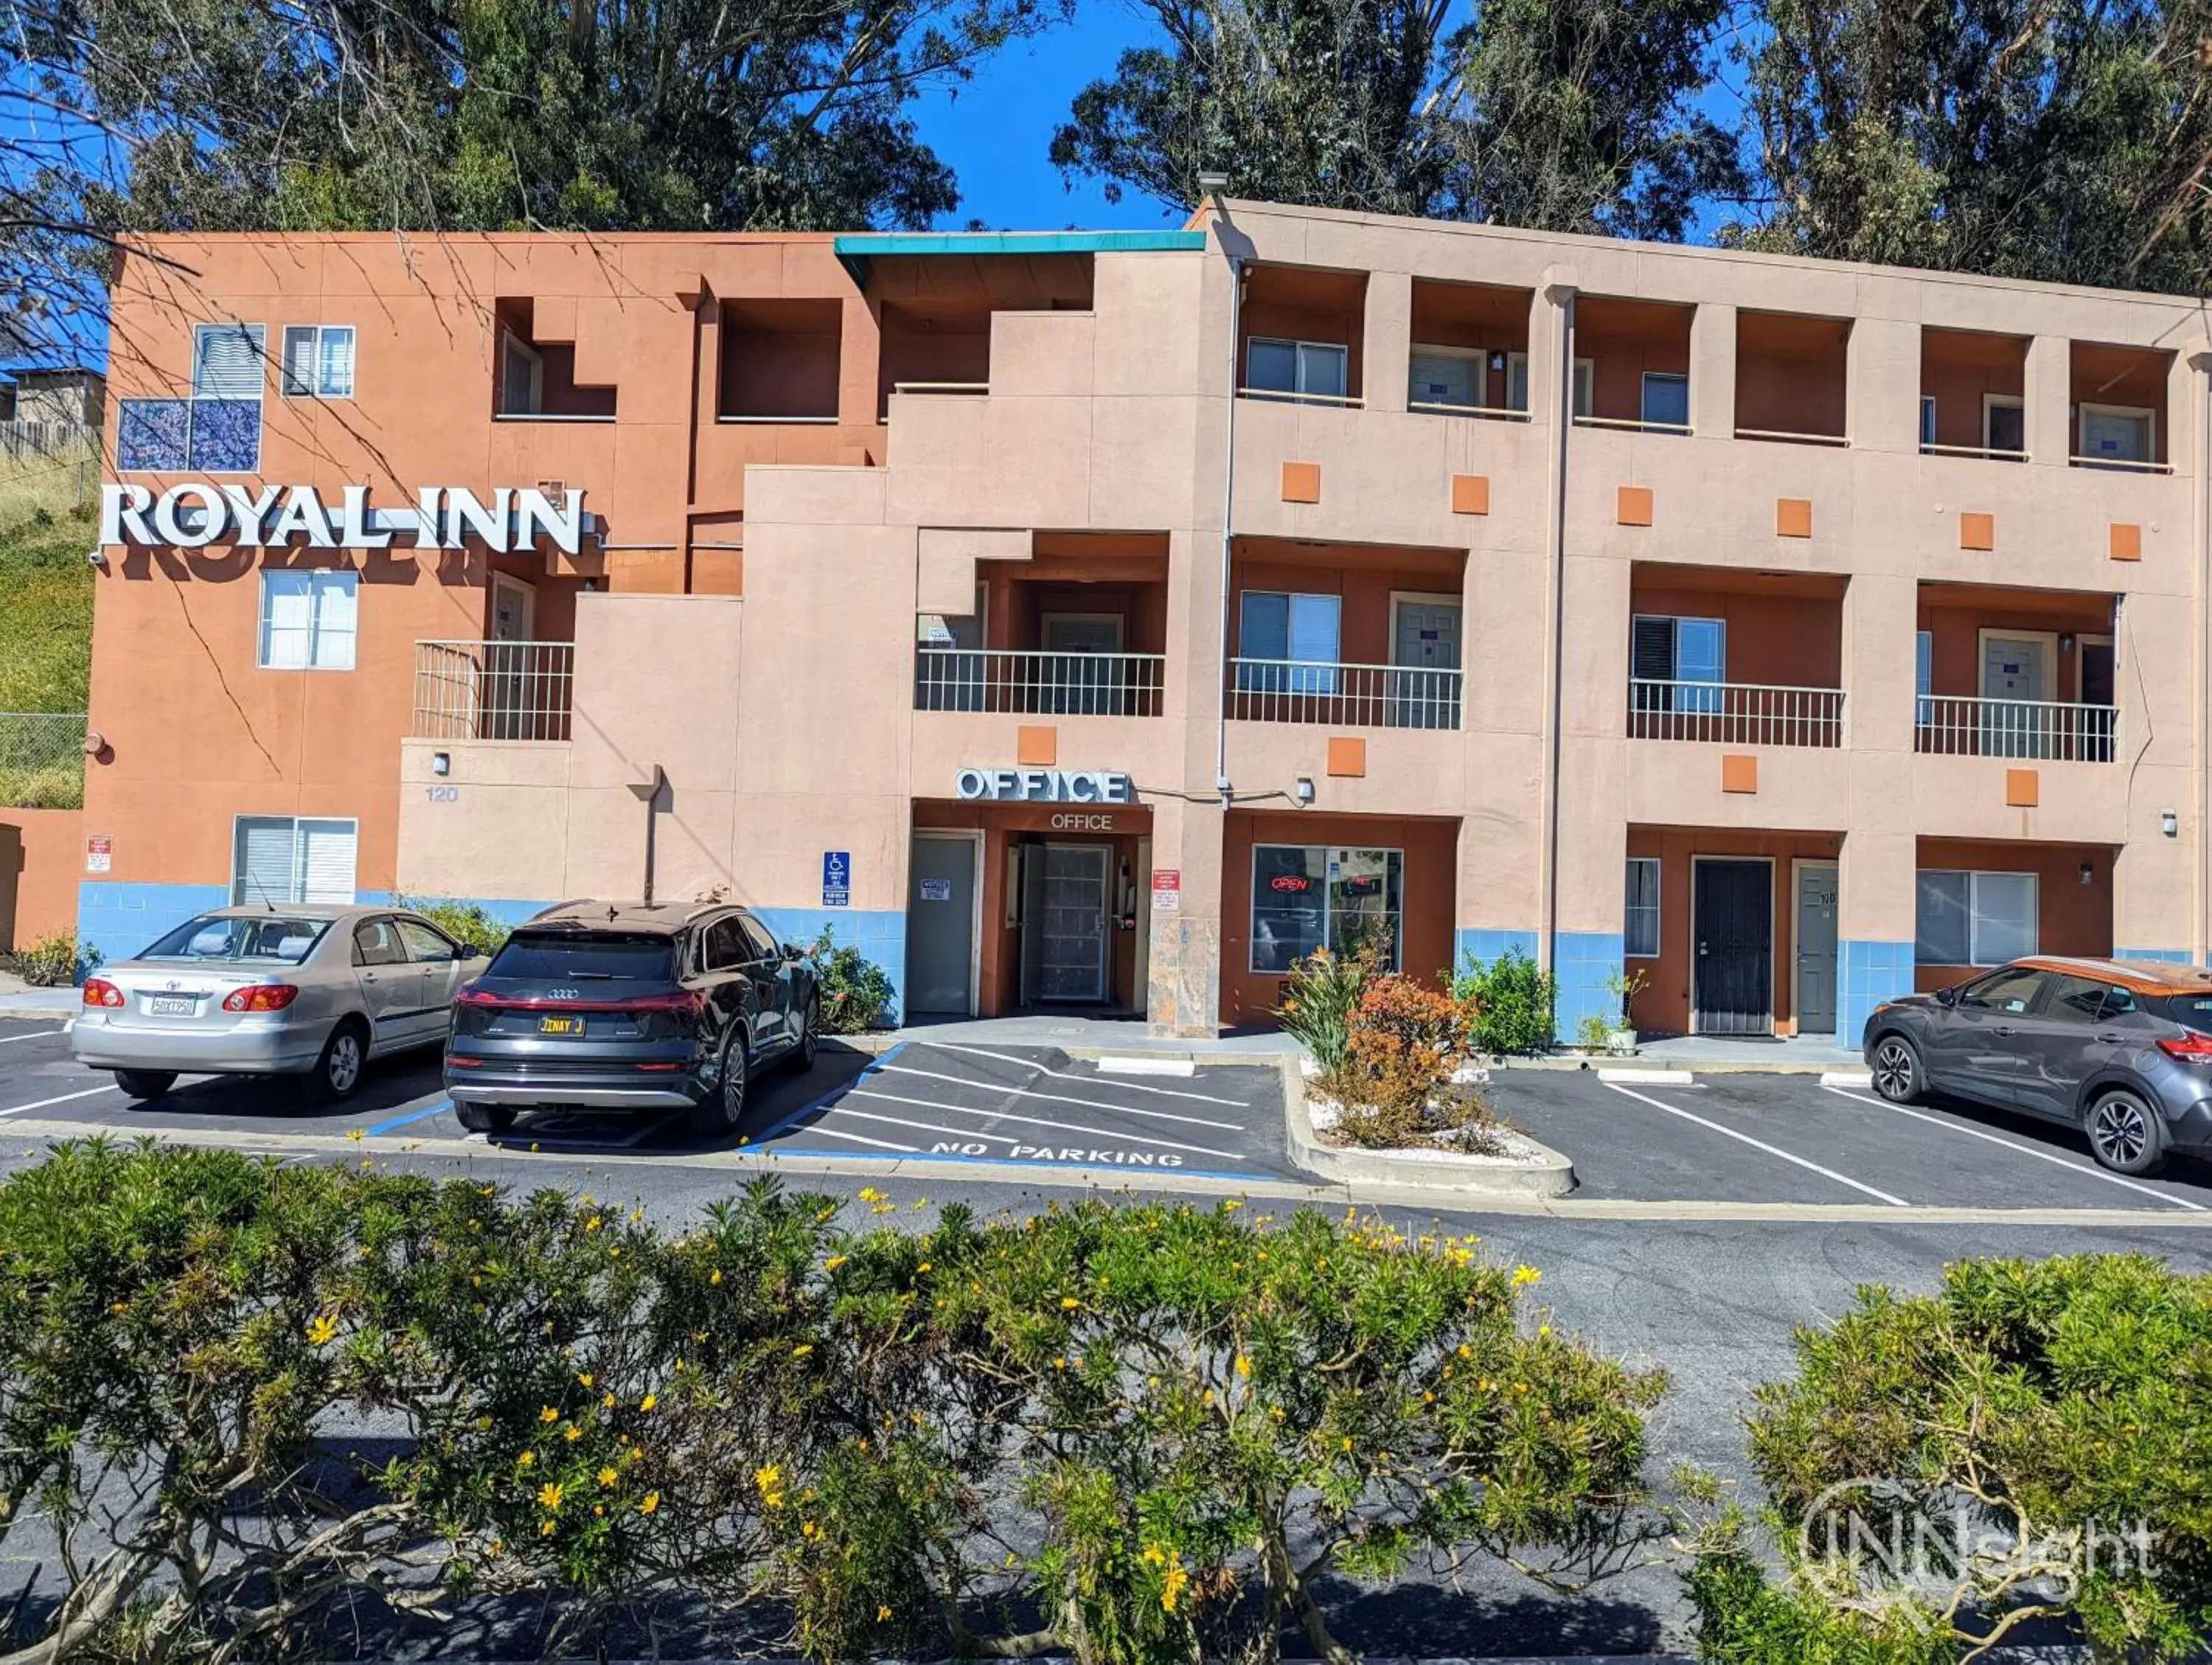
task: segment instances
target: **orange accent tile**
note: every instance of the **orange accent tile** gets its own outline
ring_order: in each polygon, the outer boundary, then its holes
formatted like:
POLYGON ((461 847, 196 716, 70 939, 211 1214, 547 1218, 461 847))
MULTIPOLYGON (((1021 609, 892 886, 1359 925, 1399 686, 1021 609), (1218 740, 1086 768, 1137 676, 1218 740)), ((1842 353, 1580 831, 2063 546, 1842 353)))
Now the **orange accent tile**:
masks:
POLYGON ((1321 471, 1319 464, 1303 462, 1286 462, 1282 465, 1280 493, 1283 501, 1299 503, 1318 503, 1321 499, 1321 471))
POLYGON ((1328 739, 1326 771, 1328 776, 1363 778, 1366 774, 1365 741, 1362 737, 1331 737, 1328 739))
POLYGON ((1961 513, 1959 518, 1960 548, 1969 550, 1990 551, 1994 550, 1994 515, 1987 513, 1961 513))
POLYGON ((1490 484, 1488 477, 1455 474, 1451 477, 1451 511, 1456 514, 1486 516, 1490 511, 1490 484))
POLYGON ((2006 770, 2006 805, 2011 807, 2037 807, 2039 802, 2039 771, 2031 769, 2006 770))
POLYGON ((1653 523, 1653 491, 1648 487, 1622 486, 1618 489, 1616 516, 1618 525, 1650 527, 1653 523))
POLYGON ((1812 535, 1812 501, 1805 499, 1778 498, 1776 508, 1776 532, 1778 537, 1808 539, 1812 535))
POLYGON ((2139 524, 2111 523, 2109 528, 2109 557, 2114 561, 2139 562, 2142 557, 2142 529, 2139 524))
POLYGON ((1755 755, 1738 754, 1724 754, 1722 759, 1722 788, 1724 793, 1755 794, 1758 790, 1758 760, 1755 755))
POLYGON ((1020 766, 1048 768, 1055 766, 1057 759, 1057 732, 1055 725, 1019 726, 1017 732, 1017 762, 1020 766))

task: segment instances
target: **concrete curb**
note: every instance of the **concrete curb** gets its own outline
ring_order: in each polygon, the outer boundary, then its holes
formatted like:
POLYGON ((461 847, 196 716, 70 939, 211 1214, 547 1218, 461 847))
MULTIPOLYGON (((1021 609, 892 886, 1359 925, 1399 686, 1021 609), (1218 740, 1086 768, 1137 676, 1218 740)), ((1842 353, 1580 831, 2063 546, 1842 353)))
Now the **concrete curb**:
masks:
MULTIPOLYGON (((0 1020, 73 1020, 82 1011, 82 996, 64 1002, 58 997, 32 1000, 25 997, 25 1003, 21 1005, 10 1004, 9 998, 0 998, 0 1020)), ((43 998, 47 991, 35 991, 43 998)))
POLYGON ((1477 1197, 1510 1198, 1559 1198, 1573 1191, 1576 1182, 1571 1160, 1523 1133, 1519 1135, 1544 1153, 1537 1161, 1510 1164, 1469 1158, 1443 1152, 1425 1152, 1368 1150, 1320 1144, 1312 1128, 1300 1058, 1279 1058, 1282 1071, 1285 1123, 1293 1164, 1319 1177, 1346 1185, 1382 1186, 1477 1197))
POLYGON ((1735 1073, 1816 1075, 1836 1071, 1836 1064, 1792 1060, 1680 1060, 1644 1057, 1614 1057, 1595 1055, 1542 1058, 1516 1056, 1492 1060, 1489 1066, 1493 1071, 1562 1071, 1590 1073, 1630 1066, 1638 1070, 1681 1075, 1735 1073))

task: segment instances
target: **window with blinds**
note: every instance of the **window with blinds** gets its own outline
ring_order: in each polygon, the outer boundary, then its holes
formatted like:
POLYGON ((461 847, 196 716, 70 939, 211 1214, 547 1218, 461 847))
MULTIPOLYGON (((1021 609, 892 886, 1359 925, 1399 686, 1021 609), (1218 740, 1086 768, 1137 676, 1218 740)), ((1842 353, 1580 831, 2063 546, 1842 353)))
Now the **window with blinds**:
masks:
POLYGON ((350 904, 355 899, 358 823, 352 820, 240 817, 235 823, 232 902, 237 905, 320 903, 350 904))
POLYGON ((346 399, 354 396, 355 331, 351 325, 288 325, 284 331, 281 380, 283 394, 289 398, 346 399))
POLYGON ((259 400, 263 393, 265 327, 258 324, 222 324, 195 326, 192 368, 192 394, 195 398, 259 400))
POLYGON ((285 670, 353 670, 356 665, 358 574, 342 570, 264 571, 262 577, 259 664, 262 668, 285 670))
POLYGON ((1725 622, 1722 619, 1638 615, 1632 620, 1632 676, 1636 710, 1717 712, 1722 708, 1718 690, 1680 686, 1692 684, 1719 684, 1725 681, 1725 622))

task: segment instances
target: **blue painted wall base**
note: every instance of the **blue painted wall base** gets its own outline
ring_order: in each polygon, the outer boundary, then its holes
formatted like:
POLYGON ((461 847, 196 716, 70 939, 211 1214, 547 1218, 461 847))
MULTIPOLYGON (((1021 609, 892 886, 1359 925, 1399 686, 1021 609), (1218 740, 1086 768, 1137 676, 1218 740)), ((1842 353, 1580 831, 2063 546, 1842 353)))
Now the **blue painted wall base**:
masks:
POLYGON ((2186 965, 2193 963, 2190 952, 2185 949, 2165 948, 2118 947, 2114 950, 2115 957, 2120 959, 2186 965))
POLYGON ((1557 1002, 1555 1008, 1555 1037, 1562 1043, 1579 1043, 1583 1018, 1595 1017, 1610 1030, 1619 1027, 1623 1019, 1620 997, 1605 986, 1622 971, 1625 941, 1622 933, 1561 932, 1556 938, 1557 1002))
POLYGON ((887 1019, 894 1024, 902 1020, 902 994, 907 921, 902 911, 760 906, 752 909, 781 939, 802 947, 811 946, 826 926, 837 945, 856 945, 866 957, 882 968, 890 977, 893 996, 887 1019))
POLYGON ((100 964, 130 959, 170 930, 202 911, 230 904, 228 884, 164 884, 81 880, 77 932, 81 955, 96 949, 100 964))
POLYGON ((1860 1047, 1865 1022, 1875 1006, 1886 1000, 1912 992, 1915 985, 1914 945, 1911 942, 1843 939, 1838 945, 1837 1045, 1850 1051, 1860 1047))

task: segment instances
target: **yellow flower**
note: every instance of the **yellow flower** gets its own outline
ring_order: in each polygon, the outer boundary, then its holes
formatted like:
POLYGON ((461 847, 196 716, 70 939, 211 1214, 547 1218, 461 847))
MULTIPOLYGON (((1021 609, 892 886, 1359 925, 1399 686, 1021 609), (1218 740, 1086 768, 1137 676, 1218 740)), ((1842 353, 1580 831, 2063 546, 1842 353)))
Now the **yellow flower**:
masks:
POLYGON ((604 1394, 601 1401, 602 1408, 610 1410, 613 1409, 616 1404, 616 1395, 610 1391, 604 1394))
POLYGON ((816 1536, 818 1529, 815 1523, 811 1522, 802 1522, 802 1537, 810 1540, 816 1536))
POLYGON ((865 1187, 858 1194, 859 1199, 864 1202, 874 1203, 884 1200, 886 1194, 872 1187, 865 1187))
POLYGON ((709 1281, 711 1285, 719 1286, 723 1279, 723 1274, 720 1269, 717 1268, 711 1273, 709 1281))
POLYGON ((877 1619, 878 1623, 888 1621, 891 1616, 892 1609, 887 1605, 879 1605, 877 1613, 877 1619))
POLYGON ((793 1358, 803 1358, 811 1353, 813 1350, 812 1344, 801 1344, 793 1348, 793 1358))
POLYGON ((541 1522, 540 1537, 549 1537, 556 1532, 558 1524, 555 1520, 549 1518, 541 1522))
POLYGON ((1237 1375, 1241 1377, 1249 1378, 1252 1371, 1251 1361, 1246 1357, 1240 1355, 1236 1358, 1234 1365, 1237 1375))
POLYGON ((1147 1546, 1142 1553, 1141 1559, 1148 1563, 1157 1565, 1164 1564, 1166 1558, 1165 1553, 1158 1544, 1154 1543, 1147 1546))
POLYGON ((659 1504, 660 1495, 657 1490, 648 1492, 640 1504, 639 1508, 641 1514, 649 1516, 656 1512, 659 1504))
POLYGON ((324 1315, 312 1321, 307 1327, 307 1334, 311 1344, 319 1346, 325 1345, 334 1339, 337 1332, 337 1322, 334 1315, 324 1315))
POLYGON ((757 1469, 754 1477, 757 1490, 765 1494, 776 1487, 781 1480, 781 1470, 779 1465, 769 1464, 757 1469))
POLYGON ((617 1471, 611 1467, 604 1467, 597 1474, 598 1484, 603 1488, 611 1488, 617 1484, 619 1478, 617 1471))
POLYGON ((842 1255, 830 1256, 824 1263, 824 1269, 832 1273, 847 1262, 848 1257, 842 1255))
POLYGON ((564 1486, 558 1482, 549 1482, 541 1487, 537 1495, 537 1500, 541 1506, 550 1511, 558 1512, 564 1495, 564 1486))
POLYGON ((1164 1610, 1170 1613, 1175 1611, 1182 1591, 1188 1581, 1189 1576, 1181 1565, 1179 1554, 1172 1557, 1163 1577, 1162 1604, 1164 1610))
POLYGON ((1061 1309, 1066 1311, 1073 1311, 1080 1309, 1081 1302, 1076 1297, 1071 1296, 1062 1297, 1060 1303, 1061 1309))
POLYGON ((657 1394, 649 1393, 641 1401, 640 1407, 641 1411, 648 1413, 653 1410, 657 1404, 657 1394))
POLYGON ((588 1232, 596 1232, 600 1229, 602 1222, 600 1215, 593 1215, 586 1221, 584 1229, 588 1232))
POLYGON ((581 1429, 571 1422, 563 1431, 563 1437, 566 1442, 573 1443, 581 1438, 581 1429))
POLYGON ((932 1271, 932 1262, 923 1261, 915 1267, 916 1275, 925 1274, 932 1271))
POLYGON ((526 1468, 533 1466, 535 1460, 535 1452, 526 1450, 520 1455, 517 1460, 518 1467, 526 1468))
POLYGON ((1542 1274, 1539 1269, 1524 1264, 1516 1267, 1511 1277, 1512 1285, 1516 1287, 1524 1287, 1540 1282, 1542 1274))
POLYGON ((579 1375, 577 1379, 580 1386, 587 1389, 594 1385, 594 1377, 591 1373, 586 1372, 579 1375))
POLYGON ((546 1425, 553 1424, 559 1419, 559 1413, 556 1408, 550 1407, 542 1407, 539 1417, 540 1422, 546 1425))

